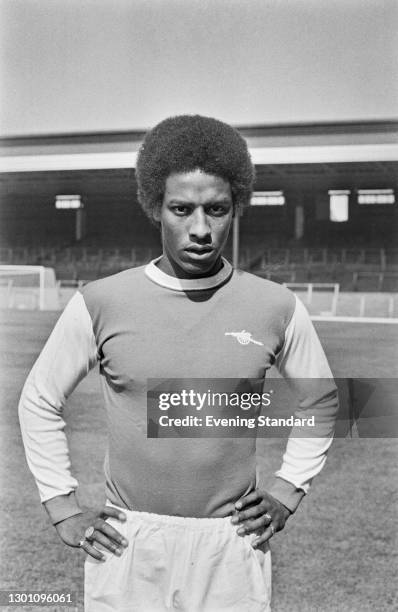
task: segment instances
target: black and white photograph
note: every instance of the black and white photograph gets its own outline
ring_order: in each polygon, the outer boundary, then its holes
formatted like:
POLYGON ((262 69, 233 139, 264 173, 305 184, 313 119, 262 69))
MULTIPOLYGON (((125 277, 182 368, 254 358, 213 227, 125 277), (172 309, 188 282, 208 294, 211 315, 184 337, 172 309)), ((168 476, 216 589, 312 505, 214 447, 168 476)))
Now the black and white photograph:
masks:
POLYGON ((0 610, 43 612, 391 612, 398 609, 398 529, 398 2, 391 0, 4 0, 0 2, 0 514, 0 610))

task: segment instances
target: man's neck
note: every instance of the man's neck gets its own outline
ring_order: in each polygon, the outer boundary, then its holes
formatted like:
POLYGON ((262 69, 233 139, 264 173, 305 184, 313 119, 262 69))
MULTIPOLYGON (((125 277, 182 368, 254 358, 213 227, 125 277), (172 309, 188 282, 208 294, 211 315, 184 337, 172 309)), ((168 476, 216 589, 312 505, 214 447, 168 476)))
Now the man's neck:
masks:
POLYGON ((220 271, 223 266, 221 255, 215 263, 210 270, 202 273, 198 271, 198 274, 190 273, 184 270, 174 262, 171 261, 167 256, 168 255, 163 254, 159 261, 156 262, 156 266, 163 272, 167 275, 182 279, 192 279, 207 278, 216 275, 220 271))

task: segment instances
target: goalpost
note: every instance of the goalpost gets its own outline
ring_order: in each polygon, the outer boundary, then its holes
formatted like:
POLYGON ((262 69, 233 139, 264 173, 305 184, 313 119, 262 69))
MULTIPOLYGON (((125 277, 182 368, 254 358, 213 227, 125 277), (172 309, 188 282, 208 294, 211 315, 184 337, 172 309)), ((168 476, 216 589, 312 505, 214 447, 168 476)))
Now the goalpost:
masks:
POLYGON ((41 266, 15 265, 0 265, 0 306, 4 308, 54 310, 60 310, 58 286, 55 275, 54 269, 41 266))
POLYGON ((300 297, 305 304, 312 315, 332 316, 336 316, 339 296, 340 287, 338 283, 283 283, 283 285, 290 289, 300 297))

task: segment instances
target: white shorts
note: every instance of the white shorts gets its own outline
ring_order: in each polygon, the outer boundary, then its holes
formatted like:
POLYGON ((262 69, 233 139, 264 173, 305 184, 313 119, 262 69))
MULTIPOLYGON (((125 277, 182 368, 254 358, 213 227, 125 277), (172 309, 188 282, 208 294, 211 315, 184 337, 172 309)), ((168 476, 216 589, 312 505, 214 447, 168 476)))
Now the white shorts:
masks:
MULTIPOLYGON (((121 509, 127 516, 126 523, 110 517, 106 521, 116 528, 130 543, 120 558, 107 551, 105 562, 100 562, 88 556, 85 562, 85 612, 163 612, 168 611, 201 612, 270 612, 271 588, 271 556, 268 544, 256 550, 250 545, 254 534, 241 537, 236 534, 237 527, 231 524, 230 518, 190 518, 160 515, 121 509)), ((105 550, 96 544, 97 549, 105 550)))

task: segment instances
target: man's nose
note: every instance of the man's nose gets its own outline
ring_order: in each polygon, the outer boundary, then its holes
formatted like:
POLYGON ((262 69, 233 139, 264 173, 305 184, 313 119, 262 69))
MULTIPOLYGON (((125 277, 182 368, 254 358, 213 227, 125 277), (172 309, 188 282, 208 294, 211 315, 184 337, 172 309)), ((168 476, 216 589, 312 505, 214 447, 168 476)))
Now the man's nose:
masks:
POLYGON ((207 217, 204 211, 200 209, 194 211, 191 217, 191 223, 189 232, 191 238, 195 238, 201 240, 203 240, 210 237, 211 232, 207 217))

